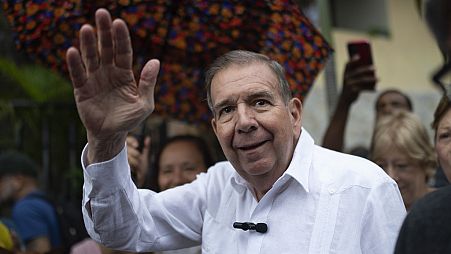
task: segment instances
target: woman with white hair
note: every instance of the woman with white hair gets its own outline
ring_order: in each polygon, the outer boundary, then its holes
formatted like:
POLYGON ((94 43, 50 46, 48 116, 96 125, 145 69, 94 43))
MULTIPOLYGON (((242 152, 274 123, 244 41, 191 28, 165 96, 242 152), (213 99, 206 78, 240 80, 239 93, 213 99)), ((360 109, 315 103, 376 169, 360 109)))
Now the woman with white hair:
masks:
POLYGON ((371 159, 386 171, 397 183, 401 192, 406 209, 409 210, 414 202, 434 189, 428 186, 429 181, 434 175, 436 167, 436 158, 435 153, 426 129, 419 119, 412 113, 401 111, 396 113, 380 118, 374 130, 371 147, 371 159))

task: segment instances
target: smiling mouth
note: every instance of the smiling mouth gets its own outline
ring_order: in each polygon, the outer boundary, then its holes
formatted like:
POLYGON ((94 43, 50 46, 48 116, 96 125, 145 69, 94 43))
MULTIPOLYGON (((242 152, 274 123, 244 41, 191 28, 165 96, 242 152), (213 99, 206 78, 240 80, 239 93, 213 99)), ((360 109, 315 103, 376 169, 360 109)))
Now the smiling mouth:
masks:
POLYGON ((255 149, 259 147, 268 141, 264 141, 256 144, 249 145, 238 147, 239 150, 247 151, 255 149))

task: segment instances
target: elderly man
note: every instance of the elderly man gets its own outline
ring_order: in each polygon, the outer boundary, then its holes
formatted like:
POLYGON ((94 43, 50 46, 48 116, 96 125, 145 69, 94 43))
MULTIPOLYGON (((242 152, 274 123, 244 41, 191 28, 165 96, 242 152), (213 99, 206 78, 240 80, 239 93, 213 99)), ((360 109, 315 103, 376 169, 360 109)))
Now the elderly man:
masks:
POLYGON ((96 12, 97 43, 92 26, 86 25, 81 28, 81 55, 75 47, 68 50, 67 57, 79 114, 87 130, 88 144, 82 155, 85 179, 83 209, 87 228, 93 238, 109 247, 135 251, 147 251, 182 248, 200 244, 204 253, 392 253, 398 231, 405 214, 403 203, 395 182, 378 167, 367 160, 335 152, 316 146, 308 133, 301 125, 302 105, 300 100, 292 97, 281 66, 263 55, 245 51, 232 51, 216 60, 207 73, 208 102, 213 112, 212 126, 228 160, 215 165, 191 183, 158 193, 147 190, 138 190, 131 181, 125 146, 126 134, 154 109, 153 93, 159 66, 158 60, 151 60, 144 66, 138 85, 134 80, 131 67, 132 53, 128 31, 122 19, 112 22, 108 11, 101 9, 96 12))

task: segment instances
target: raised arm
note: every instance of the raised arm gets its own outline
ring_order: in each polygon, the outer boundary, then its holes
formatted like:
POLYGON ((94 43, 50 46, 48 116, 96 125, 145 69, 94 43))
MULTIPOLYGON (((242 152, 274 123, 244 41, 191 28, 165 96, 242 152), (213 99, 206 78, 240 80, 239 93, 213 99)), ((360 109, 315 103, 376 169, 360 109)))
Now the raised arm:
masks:
POLYGON ((354 57, 346 64, 343 81, 343 87, 337 105, 329 123, 329 125, 323 138, 323 142, 322 146, 337 151, 343 151, 344 147, 344 139, 349 113, 351 107, 358 97, 361 92, 365 90, 374 90, 377 79, 375 76, 375 71, 373 66, 361 66, 357 65, 358 57, 354 57))
POLYGON ((124 146, 127 133, 147 117, 154 109, 154 89, 159 69, 159 61, 154 59, 147 62, 141 73, 139 83, 135 81, 132 69, 132 50, 129 32, 124 21, 117 19, 112 22, 110 14, 104 9, 98 9, 95 16, 97 29, 95 34, 94 28, 86 23, 80 30, 80 50, 72 47, 67 51, 66 57, 70 75, 74 89, 74 95, 79 115, 87 131, 88 145, 87 164, 108 160, 117 155, 124 146))

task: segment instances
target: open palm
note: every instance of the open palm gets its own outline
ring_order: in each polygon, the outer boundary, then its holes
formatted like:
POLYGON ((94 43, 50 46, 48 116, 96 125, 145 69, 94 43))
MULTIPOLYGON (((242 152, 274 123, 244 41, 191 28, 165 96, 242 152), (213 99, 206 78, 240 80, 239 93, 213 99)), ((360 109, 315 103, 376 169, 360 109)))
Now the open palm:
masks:
POLYGON ((112 22, 110 15, 105 9, 99 9, 96 14, 97 39, 93 27, 85 24, 80 31, 80 51, 72 46, 67 52, 67 62, 74 89, 74 93, 78 111, 81 119, 88 132, 88 138, 95 139, 108 140, 119 135, 124 141, 126 134, 150 114, 154 108, 154 89, 159 67, 159 60, 151 60, 144 67, 141 74, 139 84, 135 81, 132 69, 132 51, 130 37, 126 24, 121 20, 117 19, 112 22))

